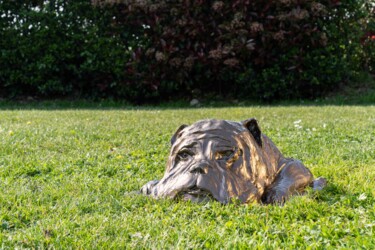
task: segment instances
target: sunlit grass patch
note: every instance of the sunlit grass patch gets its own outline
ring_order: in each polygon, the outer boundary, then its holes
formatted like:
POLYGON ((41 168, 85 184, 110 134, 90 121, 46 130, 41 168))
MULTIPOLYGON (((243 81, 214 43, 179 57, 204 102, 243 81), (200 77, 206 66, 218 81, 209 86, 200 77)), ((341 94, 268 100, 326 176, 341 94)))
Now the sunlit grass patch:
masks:
POLYGON ((297 248, 373 248, 375 244, 375 106, 354 106, 292 107, 266 107, 190 109, 99 110, 92 109, 70 110, 16 110, 0 111, 0 244, 1 248, 138 248, 297 248), (225 206, 213 201, 202 204, 181 201, 155 200, 132 193, 148 181, 162 178, 169 149, 169 141, 176 128, 182 124, 190 124, 200 119, 210 118, 244 120, 250 117, 256 117, 264 133, 268 135, 286 156, 301 159, 311 170, 315 176, 325 176, 329 182, 327 188, 319 192, 308 190, 306 195, 294 197, 283 206, 242 205, 235 202, 225 206))

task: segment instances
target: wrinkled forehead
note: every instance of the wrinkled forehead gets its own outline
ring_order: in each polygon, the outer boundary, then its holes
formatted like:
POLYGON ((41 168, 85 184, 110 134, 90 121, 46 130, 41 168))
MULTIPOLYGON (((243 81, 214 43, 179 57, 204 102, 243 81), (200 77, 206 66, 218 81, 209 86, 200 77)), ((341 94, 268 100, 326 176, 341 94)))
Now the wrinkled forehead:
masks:
POLYGON ((241 133, 245 130, 243 126, 239 123, 229 121, 219 120, 204 120, 193 124, 189 126, 182 130, 180 136, 176 142, 174 148, 176 149, 184 147, 191 147, 191 146, 208 144, 218 146, 234 146, 237 144, 236 139, 237 135, 241 133))
POLYGON ((184 129, 187 133, 192 133, 196 132, 209 133, 217 131, 219 131, 223 133, 238 133, 244 130, 244 127, 240 124, 241 123, 224 120, 219 120, 212 119, 208 120, 205 120, 199 121, 191 125, 184 129))

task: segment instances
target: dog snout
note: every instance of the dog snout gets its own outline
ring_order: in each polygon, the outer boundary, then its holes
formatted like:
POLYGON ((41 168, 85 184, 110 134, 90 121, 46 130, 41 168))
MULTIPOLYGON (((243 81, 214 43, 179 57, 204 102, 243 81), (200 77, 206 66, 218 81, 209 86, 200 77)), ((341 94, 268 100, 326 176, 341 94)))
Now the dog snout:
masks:
POLYGON ((205 162, 203 162, 201 163, 196 164, 190 169, 190 173, 203 174, 207 174, 209 166, 209 164, 205 162))

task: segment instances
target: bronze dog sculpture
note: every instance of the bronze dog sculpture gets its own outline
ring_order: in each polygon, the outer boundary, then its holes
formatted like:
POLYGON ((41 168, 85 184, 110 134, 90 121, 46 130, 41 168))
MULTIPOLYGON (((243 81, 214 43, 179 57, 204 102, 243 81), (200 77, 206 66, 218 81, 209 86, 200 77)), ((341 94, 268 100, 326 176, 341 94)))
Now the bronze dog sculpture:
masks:
POLYGON ((262 133, 255 118, 240 122, 235 122, 223 120, 207 120, 199 121, 189 126, 183 125, 177 130, 171 140, 172 146, 164 177, 159 181, 150 181, 141 188, 141 193, 155 197, 168 197, 172 198, 181 197, 186 200, 201 201, 213 198, 224 204, 228 203, 234 198, 238 198, 242 203, 259 202, 266 204, 283 204, 291 195, 303 193, 307 185, 319 190, 326 186, 326 180, 322 178, 314 179, 311 173, 300 161, 289 158, 285 158, 269 138, 262 133))

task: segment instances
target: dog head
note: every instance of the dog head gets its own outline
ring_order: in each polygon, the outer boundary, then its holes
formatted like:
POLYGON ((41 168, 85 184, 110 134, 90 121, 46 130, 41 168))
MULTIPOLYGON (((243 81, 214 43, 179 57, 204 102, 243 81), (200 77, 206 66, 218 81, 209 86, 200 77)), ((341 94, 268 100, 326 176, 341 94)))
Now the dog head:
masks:
POLYGON ((237 198, 244 202, 258 201, 262 195, 265 184, 264 178, 268 175, 262 156, 262 136, 256 119, 249 119, 241 123, 222 120, 206 120, 200 121, 189 126, 183 125, 176 131, 171 140, 172 146, 167 165, 164 177, 149 191, 151 195, 157 197, 168 197, 172 198, 181 197, 186 200, 198 201, 202 201, 210 197, 215 199, 223 203, 227 203, 233 198, 237 198))

